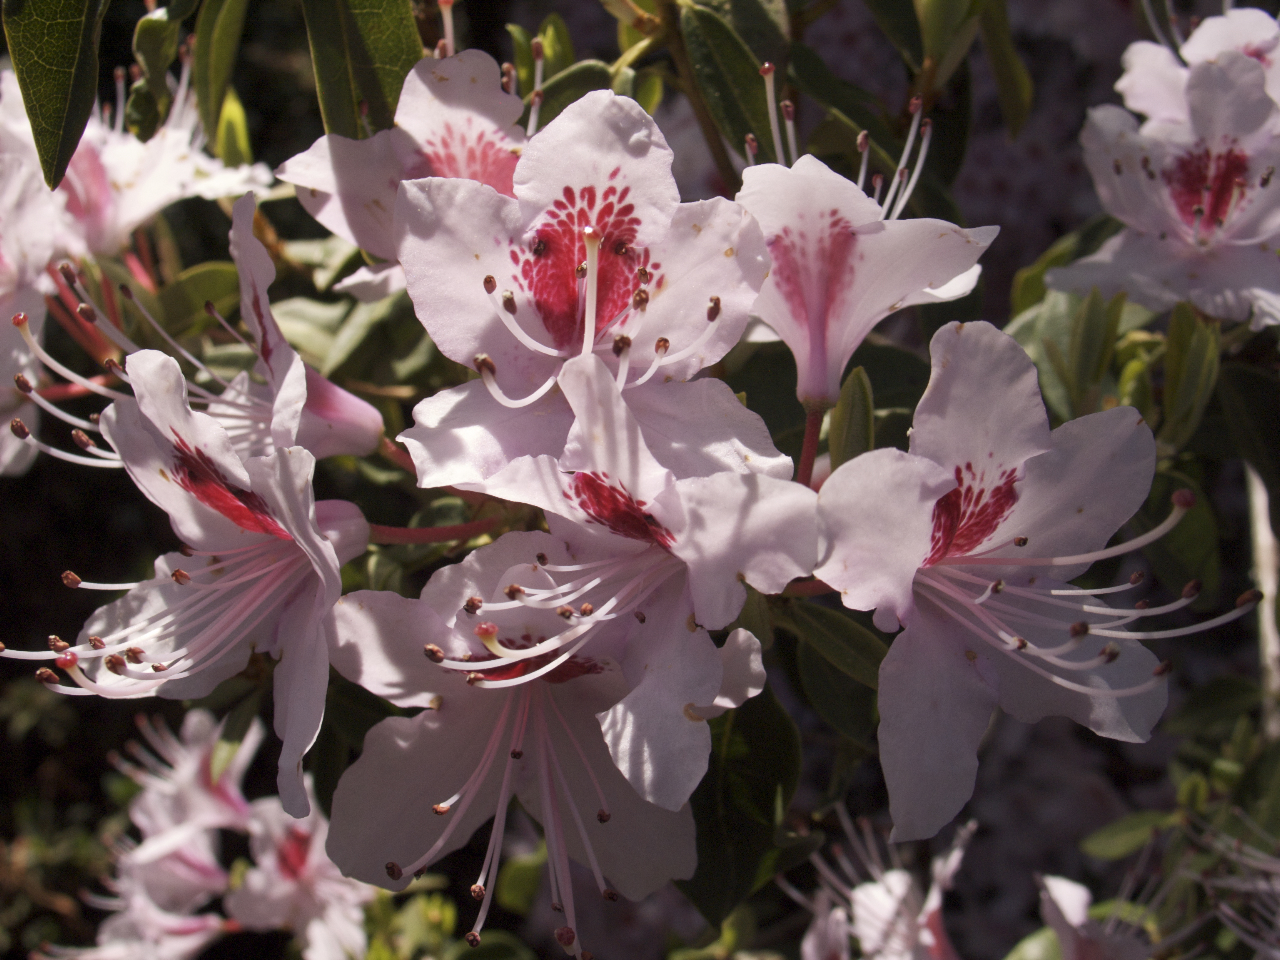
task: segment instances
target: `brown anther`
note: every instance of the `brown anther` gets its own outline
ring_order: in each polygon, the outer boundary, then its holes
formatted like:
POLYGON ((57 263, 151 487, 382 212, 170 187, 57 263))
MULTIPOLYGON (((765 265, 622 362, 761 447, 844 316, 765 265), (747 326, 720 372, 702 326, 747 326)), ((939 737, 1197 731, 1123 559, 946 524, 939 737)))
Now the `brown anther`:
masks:
POLYGON ((655 343, 655 353, 664 354, 670 349, 670 342, 668 338, 664 337, 659 337, 655 343))
POLYGON ((388 876, 392 881, 399 881, 403 876, 402 868, 398 864, 393 861, 388 861, 385 865, 385 869, 388 876))
POLYGON ((1020 637, 1015 637, 1015 645, 1018 650, 1022 650, 1026 649, 1028 645, 1028 641, 1025 640, 1025 638, 1018 636, 1020 637))
POLYGON ((118 675, 124 675, 126 668, 125 659, 119 655, 109 655, 104 660, 106 668, 111 672, 118 675))
POLYGON ((42 667, 37 670, 35 674, 35 679, 46 684, 54 684, 58 683, 58 678, 54 671, 46 667, 42 667))
POLYGON ((486 275, 483 280, 483 284, 486 294, 493 294, 496 290, 496 279, 491 275, 486 275))
POLYGON ((64 585, 70 588, 75 588, 79 586, 82 581, 80 577, 70 570, 62 572, 61 579, 64 585))
POLYGON ((216 318, 217 312, 215 305, 211 300, 206 300, 204 304, 204 312, 212 318, 216 318))
POLYGON ((158 673, 166 671, 169 667, 167 665, 160 663, 154 663, 151 665, 153 671, 158 673))
POLYGON ((619 357, 630 348, 632 342, 630 337, 620 334, 615 336, 612 348, 613 353, 615 357, 619 357))
POLYGON ((1137 571, 1130 575, 1129 584, 1135 586, 1143 582, 1145 575, 1142 571, 1137 571))
POLYGON ((510 755, 511 759, 518 760, 523 757, 523 751, 519 749, 514 749, 510 751, 510 755))
POLYGON ((87 451, 94 447, 94 443, 84 431, 77 428, 72 431, 71 435, 74 443, 83 450, 87 451))
POLYGON ((639 623, 644 624, 646 621, 646 616, 641 610, 637 610, 633 612, 635 617, 639 623))
POLYGON ((563 913, 563 906, 559 903, 553 900, 550 905, 553 911, 559 913, 563 913))
POLYGON ((483 674, 479 672, 471 672, 466 675, 466 682, 470 685, 475 685, 476 683, 481 682, 485 679, 483 674))
POLYGON ((463 609, 466 613, 473 615, 477 613, 481 608, 483 604, 483 599, 478 596, 473 596, 468 598, 464 604, 463 609))
POLYGON ((573 946, 576 940, 576 934, 572 927, 566 925, 556 929, 554 934, 557 941, 563 947, 567 949, 573 946))
POLYGON ((509 62, 504 62, 501 67, 502 85, 503 91, 510 94, 515 92, 516 82, 517 75, 515 65, 509 62))
POLYGON ((1203 586, 1199 579, 1193 579, 1186 584, 1182 590, 1181 595, 1182 599, 1191 599, 1199 595, 1203 586))
POLYGON ((611 818, 611 814, 605 809, 602 808, 598 810, 596 817, 599 823, 604 824, 609 822, 611 818))
POLYGON ((125 652, 125 656, 131 663, 138 664, 143 663, 142 659, 144 652, 140 647, 129 647, 125 652))
POLYGON ((95 635, 89 637, 88 641, 93 648, 97 650, 105 649, 105 641, 100 637, 95 635))
POLYGON ((1185 510, 1190 510, 1195 505, 1196 499, 1194 493, 1188 489, 1185 488, 1175 491, 1171 498, 1172 502, 1175 506, 1185 510))
POLYGON ((1243 593, 1237 598, 1235 606, 1238 608, 1257 603, 1263 598, 1260 590, 1252 589, 1243 593))
POLYGON ((541 256, 546 250, 547 244, 540 236, 535 239, 530 252, 535 256, 541 256))
POLYGON ((710 297, 706 316, 708 321, 712 322, 716 320, 720 314, 721 310, 721 299, 717 296, 710 297))
MULTIPOLYGON (((434 53, 435 59, 444 59, 448 57, 449 53, 448 42, 446 38, 441 38, 437 43, 434 53)), ((367 103, 366 108, 361 114, 367 114, 367 103)))
POLYGON ((991 584, 991 592, 994 594, 998 594, 1002 592, 1004 588, 1003 580, 998 579, 991 584))
POLYGON ((754 134, 748 132, 744 139, 746 149, 751 156, 755 156, 758 152, 758 141, 754 134))
POLYGON ((507 586, 503 592, 507 596, 508 600, 515 601, 519 596, 523 596, 526 592, 522 586, 513 583, 507 586))
POLYGON ((536 36, 531 42, 531 52, 534 59, 539 60, 544 58, 544 46, 542 40, 536 36))
POLYGON ((642 266, 637 268, 636 274, 639 284, 647 284, 651 281, 652 277, 651 273, 644 267, 642 266))
POLYGON ((917 95, 911 98, 908 108, 910 114, 915 114, 919 112, 922 107, 922 100, 921 96, 917 95))
POLYGON ((1259 184, 1260 188, 1266 188, 1270 183, 1274 174, 1275 168, 1269 166, 1260 179, 1259 184))
POLYGON ((100 413, 95 412, 88 415, 87 419, 96 426, 100 423, 100 413))
POLYGON ((1023 547, 1027 545, 1029 541, 1027 537, 1023 536, 1019 536, 1014 539, 1014 545, 1019 547, 1023 547))
POLYGON ((30 435, 30 431, 20 418, 13 418, 10 423, 10 429, 14 436, 21 440, 27 439, 30 435))
POLYGON ((50 635, 47 640, 48 645, 50 650, 56 653, 60 653, 70 648, 71 645, 55 635, 50 635))
POLYGON ((1072 624, 1069 629, 1069 635, 1073 638, 1083 637, 1089 633, 1089 624, 1084 621, 1079 621, 1072 624))
POLYGON ((447 815, 451 808, 449 805, 441 804, 434 804, 432 807, 432 812, 439 816, 447 815))
POLYGON ((174 582, 180 585, 185 585, 191 582, 191 576, 185 571, 179 568, 174 570, 171 576, 174 582))
POLYGON ((75 287, 77 280, 75 272, 71 264, 66 261, 59 263, 58 269, 65 283, 70 287, 75 287))
POLYGON ((478 354, 474 359, 474 365, 477 372, 483 374, 487 373, 492 376, 496 376, 496 366, 490 357, 486 354, 478 354))
POLYGON ((1140 610, 1147 610, 1150 606, 1150 602, 1144 599, 1137 601, 1134 605, 1135 609, 1140 610))
POLYGON ((517 306, 515 300, 514 292, 508 290, 503 292, 502 297, 502 303, 503 309, 511 315, 515 316, 517 312, 517 306))
POLYGON ((75 667, 78 662, 78 656, 74 650, 68 650, 55 659, 56 666, 64 670, 69 670, 75 667))
POLYGON ((485 893, 485 888, 482 884, 476 883, 471 886, 470 891, 471 895, 475 900, 480 901, 484 899, 485 893))
POLYGON ((481 942, 481 938, 479 933, 474 931, 470 931, 465 934, 464 939, 468 945, 474 948, 479 946, 481 942))
POLYGON ((122 296, 131 301, 135 298, 129 285, 122 282, 119 286, 119 290, 122 296))
POLYGON ((424 645, 424 653, 426 657, 434 663, 441 663, 445 658, 443 650, 437 645, 428 643, 424 645))
POLYGON ((588 602, 583 602, 579 608, 579 614, 583 617, 590 617, 594 612, 594 606, 588 602))
POLYGON ((2 653, 7 649, 5 645, 1 642, 0 643, 0 653, 2 653))
POLYGON ((759 72, 762 77, 766 77, 772 75, 775 71, 775 65, 767 61, 759 67, 759 72))
POLYGON ((570 619, 574 614, 574 609, 568 605, 562 605, 556 608, 556 613, 566 620, 570 619))
POLYGON ((602 895, 605 900, 611 902, 616 902, 619 898, 618 892, 610 888, 606 888, 602 891, 602 895))
POLYGON ((578 279, 582 279, 586 277, 587 273, 587 263, 584 261, 575 268, 575 274, 578 279))
POLYGON ((30 394, 34 388, 28 379, 23 373, 17 373, 14 378, 16 388, 23 394, 30 394))
POLYGON ((179 545, 179 551, 184 557, 193 557, 195 552, 194 548, 184 543, 179 545))
POLYGON ((1172 662, 1168 660, 1163 660, 1153 671, 1153 676, 1158 677, 1168 674, 1172 669, 1172 662))
POLYGON ((793 102, 789 100, 783 100, 780 104, 781 110, 786 121, 794 121, 795 117, 795 108, 793 102))
POLYGON ((113 375, 119 377, 124 374, 124 369, 119 362, 112 357, 107 357, 103 364, 107 371, 113 375))
POLYGON ((619 240, 615 245, 613 253, 620 257, 627 255, 629 248, 625 240, 619 240))
POLYGON ((1112 642, 1103 647, 1099 652, 1099 656, 1103 657, 1107 663, 1112 663, 1117 659, 1121 651, 1117 643, 1112 642))
POLYGON ((76 308, 79 316, 86 322, 93 325, 97 320, 97 315, 95 310, 91 304, 80 302, 76 308))
POLYGON ((644 311, 647 307, 650 298, 648 291, 642 288, 637 288, 632 298, 632 307, 637 310, 644 311))

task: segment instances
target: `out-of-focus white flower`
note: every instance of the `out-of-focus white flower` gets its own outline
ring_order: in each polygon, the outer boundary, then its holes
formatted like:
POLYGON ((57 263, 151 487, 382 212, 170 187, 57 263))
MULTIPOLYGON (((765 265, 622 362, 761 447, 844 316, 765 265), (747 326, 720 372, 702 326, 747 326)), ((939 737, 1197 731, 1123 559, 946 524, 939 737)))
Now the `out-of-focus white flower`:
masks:
POLYGON ((1065 878, 1053 876, 1037 876, 1040 891, 1042 920, 1058 935, 1063 960, 1143 960, 1151 954, 1153 949, 1149 939, 1141 928, 1122 921, 1119 911, 1113 912, 1108 920, 1101 922, 1089 918, 1089 908, 1092 898, 1090 891, 1082 885, 1065 878))

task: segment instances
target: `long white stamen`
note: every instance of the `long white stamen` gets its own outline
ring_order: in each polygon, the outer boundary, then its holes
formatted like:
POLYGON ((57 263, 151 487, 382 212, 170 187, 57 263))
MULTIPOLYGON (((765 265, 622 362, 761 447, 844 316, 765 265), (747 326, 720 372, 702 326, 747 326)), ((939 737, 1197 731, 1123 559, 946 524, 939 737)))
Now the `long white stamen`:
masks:
MULTIPOLYGON (((547 752, 562 794, 571 814, 578 832, 580 840, 587 856, 589 866, 592 872, 598 888, 603 892, 607 889, 599 864, 576 803, 571 793, 559 761, 558 755, 554 749, 548 736, 547 745, 547 752)), ((547 699, 554 700, 548 693, 547 699)))
POLYGON ((901 216, 914 190, 923 170, 932 136, 932 121, 927 119, 922 122, 923 132, 915 166, 909 181, 900 196, 895 206, 891 219, 896 220, 901 216))
POLYGON ((66 412, 40 395, 39 391, 33 388, 29 390, 20 388, 25 398, 47 413, 72 426, 87 431, 99 432, 99 426, 93 422, 76 417, 66 412))
POLYGON ((495 400, 505 407, 513 409, 518 409, 532 404, 539 400, 553 388, 557 381, 557 375, 553 374, 537 389, 529 395, 519 400, 514 400, 508 397, 498 385, 489 361, 487 365, 478 364, 483 382, 488 390, 495 400))
POLYGON ((582 231, 582 237, 586 252, 585 305, 583 355, 589 354, 593 351, 596 335, 597 301, 599 272, 599 250, 601 239, 598 229, 587 225, 582 231))
MULTIPOLYGON (((23 425, 23 433, 13 431, 23 442, 41 452, 60 460, 84 466, 107 468, 115 469, 124 467, 122 461, 104 456, 82 456, 66 452, 51 446, 40 441, 30 434, 29 429, 23 425)), ((18 419, 12 423, 22 423, 18 419)))
POLYGON ((859 189, 865 191, 865 185, 869 162, 869 134, 864 130, 859 133, 857 140, 857 148, 861 156, 857 185, 859 189))
POLYGON ((57 361, 44 350, 31 334, 25 314, 17 314, 14 323, 33 355, 45 365, 68 380, 89 391, 113 400, 123 400, 132 399, 129 395, 100 385, 76 373, 57 361))
POLYGON ((180 52, 180 73, 178 85, 173 104, 166 126, 172 126, 176 128, 182 126, 188 107, 188 94, 192 68, 191 63, 192 59, 190 50, 184 47, 180 52))
POLYGON ((796 132, 794 104, 789 100, 783 100, 780 105, 784 120, 787 141, 791 159, 790 166, 794 165, 799 156, 796 132))
POLYGON ((880 194, 883 187, 884 179, 884 174, 877 173, 872 176, 872 185, 873 187, 872 198, 876 203, 880 203, 880 194))
POLYGON ((453 18, 453 6, 454 0, 439 0, 438 5, 442 17, 444 37, 446 56, 453 56, 456 52, 454 19, 453 18))
POLYGON ((891 207, 892 202, 897 190, 902 183, 903 173, 912 151, 922 118, 922 99, 918 96, 914 96, 910 102, 909 109, 912 115, 912 119, 907 139, 882 206, 881 219, 884 219, 886 213, 891 207))
MULTIPOLYGON (((559 806, 555 801, 554 790, 550 780, 549 754, 552 750, 544 712, 540 709, 537 713, 537 736, 542 746, 539 752, 539 784, 544 816, 543 824, 548 850, 548 861, 553 882, 560 896, 560 901, 569 929, 576 930, 576 917, 568 858, 559 806)), ((580 957, 580 947, 575 941, 573 952, 580 957)), ((539 690, 540 695, 549 696, 548 692, 539 690)))
POLYGON ((535 37, 531 43, 531 50, 534 61, 534 88, 531 95, 530 115, 527 130, 527 137, 531 138, 537 133, 540 108, 543 98, 544 56, 543 44, 540 38, 535 37))
MULTIPOLYGON (((536 352, 555 357, 563 357, 565 352, 537 341, 520 326, 515 312, 517 309, 514 295, 511 291, 504 292, 502 300, 499 300, 495 293, 488 290, 493 278, 486 276, 485 287, 496 314, 503 324, 521 344, 536 352)), ((496 291, 496 282, 493 289, 496 291)))
MULTIPOLYGON (((215 373, 187 350, 174 338, 164 328, 151 314, 140 301, 136 300, 130 288, 122 283, 120 290, 126 301, 133 304, 149 324, 160 333, 167 343, 195 367, 225 388, 230 385, 227 381, 215 373)), ((209 393, 193 384, 191 386, 204 393, 209 393)))
POLYGON ((703 347, 718 331, 717 319, 719 314, 719 297, 713 298, 715 306, 716 319, 710 319, 707 325, 695 340, 687 346, 675 353, 665 353, 658 361, 659 366, 677 362, 695 353, 703 347))
POLYGON ((768 113, 771 136, 775 153, 775 162, 786 167, 786 156, 784 152, 778 121, 778 105, 776 100, 774 74, 776 69, 772 63, 766 61, 759 69, 760 75, 764 78, 766 107, 768 113))

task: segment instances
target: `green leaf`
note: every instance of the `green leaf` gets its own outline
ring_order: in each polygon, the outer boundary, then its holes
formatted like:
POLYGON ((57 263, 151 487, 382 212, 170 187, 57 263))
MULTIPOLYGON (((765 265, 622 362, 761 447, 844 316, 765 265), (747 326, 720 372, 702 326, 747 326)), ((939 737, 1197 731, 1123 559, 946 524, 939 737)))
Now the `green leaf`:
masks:
POLYGON ((1044 275, 1048 269, 1065 265, 1093 252, 1107 239, 1119 231, 1123 225, 1115 219, 1103 214, 1094 217, 1077 230, 1062 237, 1052 245, 1031 265, 1020 270, 1015 274, 1012 291, 1012 312, 1016 316, 1041 301, 1048 292, 1044 282, 1044 275))
POLYGON ((225 165, 233 167, 253 163, 253 158, 248 131, 246 113, 234 88, 228 86, 220 116, 216 140, 216 152, 225 165))
POLYGON ((799 780, 801 751, 798 729, 768 687, 760 695, 710 721, 712 744, 708 772, 690 799, 697 827, 698 864, 694 877, 676 884, 713 926, 718 926, 742 900, 771 880, 788 853, 803 850, 805 845, 778 835, 778 829, 799 780))
POLYGON ((1009 24, 1006 0, 983 0, 979 17, 980 30, 984 49, 995 79, 1002 115, 1011 135, 1016 135, 1025 123, 1030 111, 1034 94, 1032 81, 1014 46, 1009 24))
POLYGON ((536 850, 530 853, 504 859, 499 872, 495 892, 495 902, 502 908, 521 916, 528 916, 540 887, 547 860, 547 852, 545 841, 540 841, 536 850))
POLYGON ((1257 709, 1261 701, 1261 692, 1257 682, 1246 678, 1226 675, 1211 680, 1193 690, 1176 713, 1165 719, 1163 729, 1167 732, 1179 736, 1211 735, 1216 731, 1229 732, 1239 717, 1257 709))
POLYGON ((1142 849, 1151 838, 1152 833, 1173 825, 1178 821, 1179 814, 1160 811, 1139 811, 1127 815, 1093 832, 1082 840, 1079 848, 1087 855, 1105 860, 1120 860, 1142 849))
POLYGON ((1216 605, 1221 579, 1221 563, 1218 526, 1212 506, 1196 482, 1184 473, 1171 470, 1160 470, 1155 474, 1148 499, 1130 523, 1138 535, 1155 527, 1167 517, 1171 508, 1171 497, 1177 489, 1190 489, 1197 501, 1174 529, 1142 550, 1151 563, 1157 578, 1167 589, 1176 592, 1193 579, 1201 580, 1201 592, 1191 609, 1205 612, 1216 605))
POLYGON ((545 18, 540 27, 538 36, 542 41, 544 49, 544 82, 571 67, 576 59, 568 27, 563 18, 558 13, 552 13, 545 18))
MULTIPOLYGON (((913 0, 917 23, 920 33, 924 58, 938 64, 940 73, 943 64, 952 59, 956 59, 954 48, 963 43, 965 53, 973 35, 969 31, 969 22, 977 13, 975 0, 913 0)), ((950 77, 941 77, 938 84, 944 83, 950 77)))
POLYGON ((845 379, 836 405, 830 413, 828 444, 832 471, 851 459, 874 448, 875 440, 874 407, 871 383, 864 369, 857 366, 845 379))
POLYGON ((694 0, 700 5, 714 12, 729 25, 759 60, 771 62, 780 69, 784 68, 787 60, 790 34, 790 26, 785 0, 694 0))
MULTIPOLYGON (((866 129, 873 142, 883 148, 896 144, 896 139, 884 116, 883 108, 878 98, 859 87, 835 75, 818 53, 804 43, 794 42, 790 48, 788 72, 788 79, 823 106, 837 110, 860 129, 866 129)), ((880 159, 886 169, 892 169, 897 160, 885 152, 880 159)))
POLYGON ((777 105, 766 105, 765 84, 759 73, 760 63, 743 40, 723 18, 705 7, 689 5, 681 9, 680 26, 693 68, 695 81, 719 130, 733 148, 742 154, 746 134, 754 134, 759 144, 758 162, 776 162, 770 131, 769 108, 777 105))
POLYGON ((634 87, 634 97, 646 111, 652 116, 661 104, 664 94, 664 85, 662 72, 655 68, 645 68, 636 72, 634 87))
POLYGON ((181 17, 167 6, 148 13, 138 20, 133 37, 133 53, 144 75, 132 86, 126 109, 126 126, 140 139, 147 141, 167 116, 172 102, 172 96, 167 81, 168 70, 176 56, 181 25, 181 17))
POLYGON ((1174 309, 1170 317, 1164 368, 1163 418, 1157 438, 1160 455, 1168 456, 1179 451, 1188 442, 1198 426, 1217 383, 1220 358, 1220 328, 1217 323, 1204 321, 1190 304, 1180 303, 1174 309))
POLYGON ((46 183, 54 190, 58 187, 77 148, 95 102, 98 76, 98 48, 102 22, 109 0, 4 0, 2 10, 8 49, 18 81, 46 183))
POLYGON ((196 23, 194 56, 192 67, 192 86, 196 96, 198 109, 204 130, 216 132, 219 128, 219 119, 238 52, 248 0, 205 0, 196 23))
POLYGON ((161 289, 158 298, 161 313, 166 329, 176 334, 182 333, 194 325, 209 320, 204 304, 210 301, 224 316, 239 306, 240 299, 238 275, 234 263, 222 261, 207 261, 184 270, 175 280, 161 289))
POLYGON ((347 316, 337 333, 320 369, 322 375, 329 376, 347 361, 378 326, 394 318, 399 312, 410 309, 408 295, 403 291, 381 300, 368 303, 358 303, 347 316))
POLYGON ((841 612, 807 601, 796 601, 789 606, 787 624, 805 644, 812 645, 830 664, 850 678, 872 689, 878 688, 878 669, 888 649, 880 637, 841 612))
POLYGON ((1060 944, 1056 934, 1052 929, 1045 927, 1025 937, 1006 955, 1005 960, 1062 960, 1062 953, 1060 944))
POLYGON ((210 778, 215 784, 233 760, 244 738, 257 715, 266 689, 263 683, 254 688, 252 692, 233 707, 226 718, 218 741, 215 745, 210 758, 210 778))
MULTIPOLYGON (((583 60, 558 74, 543 85, 543 100, 539 112, 538 129, 542 129, 571 104, 593 90, 612 89, 613 78, 609 65, 597 60, 583 60)), ((527 123, 529 98, 526 98, 526 112, 522 123, 527 123)))
POLYGON ((868 751, 874 742, 876 727, 876 695, 872 689, 837 670, 832 670, 830 662, 810 643, 800 643, 797 652, 797 665, 802 687, 810 704, 823 720, 840 733, 868 751))
POLYGON ((1073 416, 1077 417, 1098 411, 1101 406, 1103 380, 1108 373, 1118 334, 1121 314, 1125 300, 1124 293, 1118 294, 1107 303, 1095 287, 1073 317, 1067 359, 1067 383, 1071 399, 1073 416))
POLYGON ((532 92, 534 83, 534 63, 531 47, 531 38, 527 30, 518 24, 508 23, 506 29, 512 41, 514 61, 516 67, 519 92, 522 97, 527 97, 532 92))
POLYGON ((912 0, 865 0, 877 24, 897 50, 910 70, 914 73, 920 70, 923 57, 923 46, 920 27, 912 0))
POLYGON ((902 347, 887 343, 871 343, 864 341, 855 352, 850 363, 864 369, 879 408, 915 408, 928 383, 931 372, 930 363, 919 355, 902 347))
POLYGON ((1268 489, 1272 529, 1280 532, 1280 429, 1280 377, 1272 370, 1240 363, 1229 363, 1222 366, 1217 389, 1232 442, 1238 452, 1257 472, 1268 489))
POLYGON ((302 0, 322 116, 326 131, 357 139, 366 135, 361 106, 367 109, 367 121, 373 131, 391 128, 405 76, 422 57, 422 46, 410 0, 302 0))

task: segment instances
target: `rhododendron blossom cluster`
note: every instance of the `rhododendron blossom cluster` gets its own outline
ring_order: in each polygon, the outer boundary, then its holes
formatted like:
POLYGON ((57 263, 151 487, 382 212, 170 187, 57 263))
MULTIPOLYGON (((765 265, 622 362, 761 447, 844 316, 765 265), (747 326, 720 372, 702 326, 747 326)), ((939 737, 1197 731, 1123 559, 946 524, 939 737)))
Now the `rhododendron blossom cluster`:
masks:
MULTIPOLYGON (((539 875, 556 951, 590 960, 600 903, 646 900, 674 880, 732 948, 738 904, 781 892, 813 916, 793 929, 803 959, 959 960, 942 901, 982 839, 980 770, 1001 712, 1025 724, 1062 716, 1112 742, 1145 743, 1165 713, 1182 645, 1274 605, 1274 562, 1260 553, 1275 462, 1243 396, 1268 411, 1280 307, 1280 80, 1276 21, 1256 9, 1207 18, 1179 44, 1136 43, 1125 56, 1121 106, 1092 108, 1080 140, 1107 222, 1026 268, 1015 295, 1042 294, 1008 332, 981 308, 983 260, 1001 227, 955 223, 929 112, 956 95, 931 43, 899 117, 860 126, 833 105, 817 133, 794 97, 824 90, 801 58, 794 73, 753 62, 734 104, 698 93, 709 73, 686 68, 708 6, 604 4, 640 40, 588 88, 555 22, 534 39, 513 26, 517 65, 457 45, 452 2, 445 1, 436 55, 353 74, 357 100, 319 83, 327 134, 277 167, 224 162, 205 150, 209 66, 187 47, 160 122, 145 143, 121 71, 115 113, 95 107, 55 189, 23 51, 0 80, 0 295, 13 391, 0 471, 102 469, 165 517, 174 537, 132 564, 133 583, 66 569, 65 588, 109 595, 73 635, 3 639, 0 658, 33 665, 46 689, 69 697, 187 702, 180 737, 156 720, 116 766, 138 786, 127 812, 135 834, 114 839, 96 947, 43 947, 41 956, 193 958, 226 934, 289 930, 307 960, 363 956, 379 926, 378 957, 402 949, 412 922, 386 913, 450 873, 474 899, 439 924, 476 948, 539 875), (641 63, 665 43, 707 139, 724 195, 685 201, 641 63), (1216 430, 1248 460, 1258 589, 1229 600, 1207 488, 1220 469, 1216 430), (186 266, 161 210, 182 197, 204 198, 229 260, 186 266), (275 792, 250 801, 243 786, 266 731, 270 719, 275 792), (888 798, 875 824, 849 816, 850 757, 867 796, 888 798), (335 238, 293 240, 282 223, 308 215, 335 238), (951 836, 930 858, 894 845, 951 836), (224 835, 245 836, 245 857, 225 863, 224 835), (733 111, 770 120, 767 130, 738 131, 733 111), (821 852, 823 821, 844 836, 821 852)), ((1067 957, 1146 957, 1151 940, 1090 919, 1088 890, 1061 876, 1038 877, 1043 914, 1067 957)), ((1270 749, 1237 723, 1228 766, 1176 793, 1196 816, 1249 780, 1235 768, 1270 749)), ((230 90, 211 149, 230 158, 245 114, 230 90)), ((1266 939, 1266 923, 1229 905, 1213 915, 1248 944, 1266 939)))

